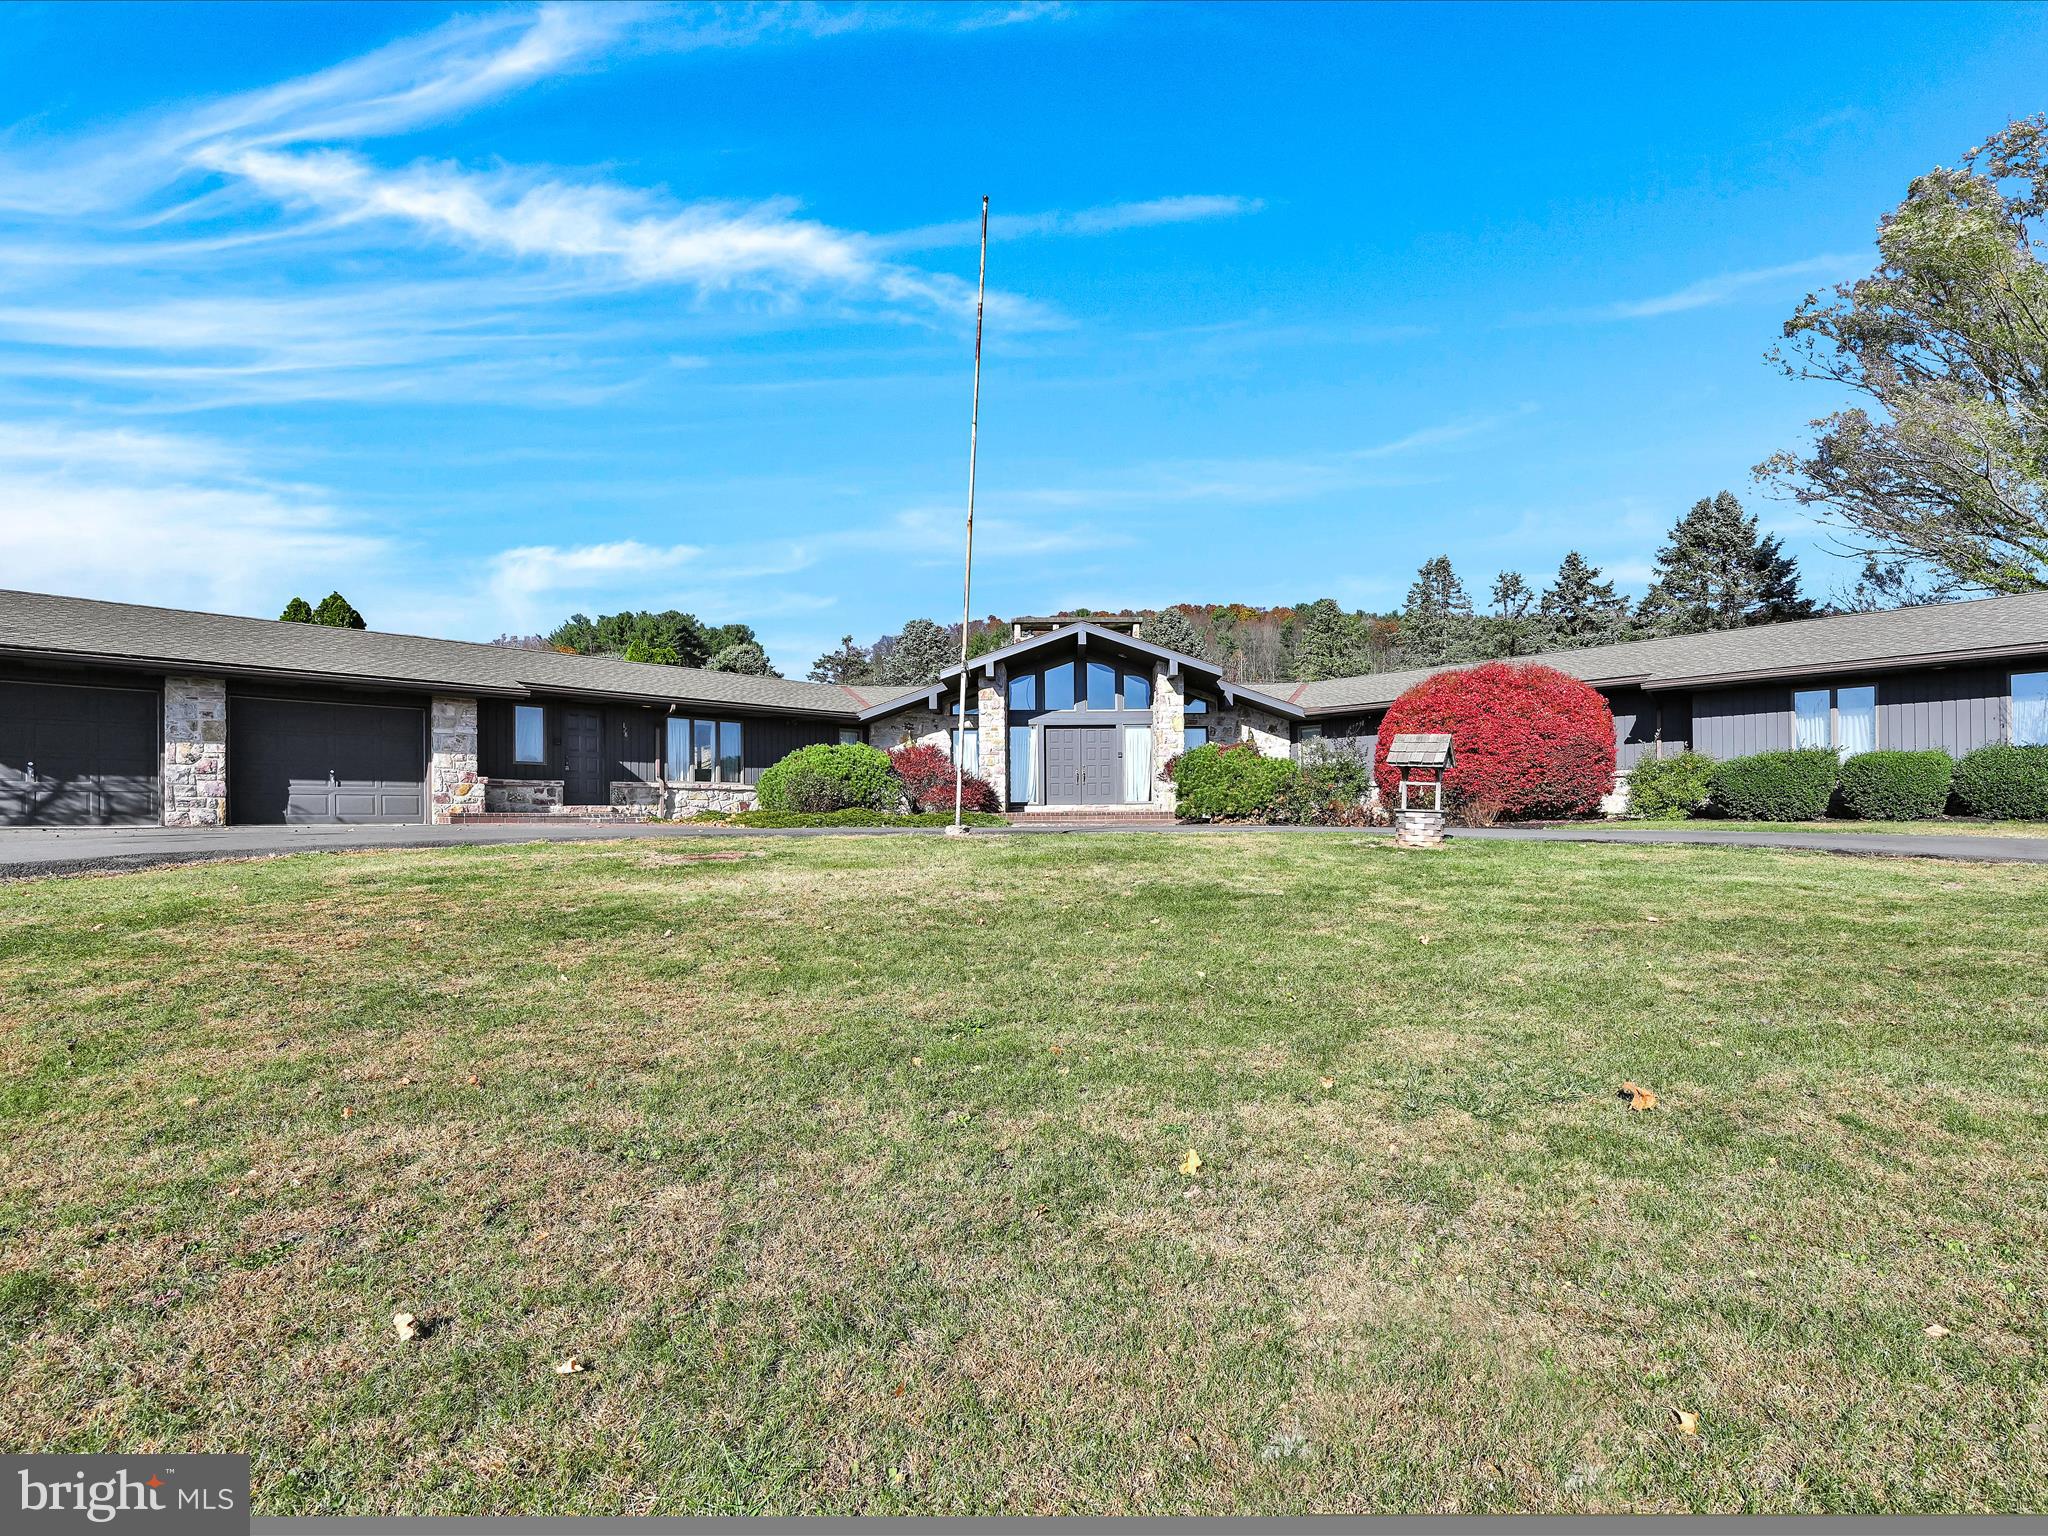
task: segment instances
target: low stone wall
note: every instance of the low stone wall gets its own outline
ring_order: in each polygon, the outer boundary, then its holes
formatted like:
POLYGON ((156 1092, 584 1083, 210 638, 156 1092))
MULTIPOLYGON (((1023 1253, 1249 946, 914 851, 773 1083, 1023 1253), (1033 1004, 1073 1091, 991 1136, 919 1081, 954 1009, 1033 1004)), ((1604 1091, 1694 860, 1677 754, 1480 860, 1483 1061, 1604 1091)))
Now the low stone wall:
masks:
POLYGON ((659 807, 662 797, 661 785, 640 781, 613 781, 609 787, 609 804, 616 809, 645 808, 651 811, 659 807))
POLYGON ((559 808, 564 802, 565 780, 485 780, 485 810, 494 813, 547 813, 559 808))
POLYGON ((227 721, 227 694, 225 678, 199 676, 169 676, 164 679, 162 821, 166 827, 220 826, 226 823, 227 721))
MULTIPOLYGON (((736 812, 754 809, 756 797, 754 787, 742 784, 698 783, 673 783, 668 786, 662 813, 666 819, 685 819, 700 811, 736 812)), ((658 786, 646 785, 633 787, 657 790, 658 786)), ((614 786, 615 792, 622 786, 614 786)))

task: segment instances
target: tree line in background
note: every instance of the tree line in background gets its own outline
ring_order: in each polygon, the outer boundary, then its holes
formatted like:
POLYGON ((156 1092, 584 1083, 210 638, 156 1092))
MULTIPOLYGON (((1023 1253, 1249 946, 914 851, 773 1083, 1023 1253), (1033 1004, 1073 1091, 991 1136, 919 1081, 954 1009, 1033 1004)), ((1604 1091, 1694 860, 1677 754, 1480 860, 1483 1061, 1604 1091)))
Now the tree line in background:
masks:
POLYGON ((578 612, 546 635, 502 635, 492 644, 523 649, 549 650, 567 654, 607 655, 628 661, 778 677, 753 627, 742 622, 707 626, 694 615, 674 609, 661 611, 630 610, 593 619, 578 612))

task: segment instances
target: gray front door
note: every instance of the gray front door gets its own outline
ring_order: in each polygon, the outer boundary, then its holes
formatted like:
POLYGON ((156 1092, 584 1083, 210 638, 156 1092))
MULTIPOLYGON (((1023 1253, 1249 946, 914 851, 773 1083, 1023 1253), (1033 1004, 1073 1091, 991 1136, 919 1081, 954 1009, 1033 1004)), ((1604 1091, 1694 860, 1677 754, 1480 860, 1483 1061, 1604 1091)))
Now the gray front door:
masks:
POLYGON ((603 734, 601 714, 596 710, 571 709, 564 711, 564 802, 569 805, 590 806, 609 803, 609 792, 603 770, 603 734))
POLYGON ((1121 775, 1116 727, 1054 727, 1045 728, 1046 785, 1043 799, 1046 804, 1090 805, 1116 804, 1121 802, 1121 775))
POLYGON ((160 695, 147 690, 6 683, 0 685, 0 825, 92 825, 153 823, 158 817, 158 745, 161 721, 160 695))
POLYGON ((240 696, 231 699, 228 731, 230 818, 238 824, 416 824, 426 821, 425 717, 418 707, 334 703, 309 700, 240 696))

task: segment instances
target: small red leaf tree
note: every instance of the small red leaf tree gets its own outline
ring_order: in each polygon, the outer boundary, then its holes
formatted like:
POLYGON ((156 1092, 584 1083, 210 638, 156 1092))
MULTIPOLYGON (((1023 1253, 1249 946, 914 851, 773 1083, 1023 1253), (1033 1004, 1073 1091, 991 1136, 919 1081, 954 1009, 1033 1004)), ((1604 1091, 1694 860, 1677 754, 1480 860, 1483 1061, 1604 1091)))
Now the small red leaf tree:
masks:
POLYGON ((1390 706, 1378 730, 1374 773, 1386 808, 1398 810, 1399 776, 1386 762, 1394 739, 1399 734, 1448 733, 1453 737, 1453 764, 1445 779, 1446 809, 1463 821, 1484 825, 1494 821, 1594 814, 1613 784, 1616 756, 1614 721, 1606 700, 1590 685, 1547 666, 1493 662, 1468 669, 1439 673, 1410 688, 1390 706))
MULTIPOLYGON (((890 752, 890 764, 903 784, 912 811, 951 811, 954 804, 955 768, 945 749, 931 745, 905 745, 890 752)), ((961 809, 971 812, 993 812, 1001 810, 991 785, 976 775, 968 772, 961 786, 961 809)))

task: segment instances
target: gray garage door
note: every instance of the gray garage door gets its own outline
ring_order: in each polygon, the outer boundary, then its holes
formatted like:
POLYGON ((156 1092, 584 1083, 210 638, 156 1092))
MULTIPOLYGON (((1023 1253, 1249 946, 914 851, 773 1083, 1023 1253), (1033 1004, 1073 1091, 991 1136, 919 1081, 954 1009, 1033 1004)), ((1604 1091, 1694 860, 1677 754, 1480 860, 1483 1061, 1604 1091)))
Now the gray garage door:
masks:
POLYGON ((229 796, 231 820, 245 824, 413 824, 426 819, 424 713, 413 707, 324 703, 240 696, 231 702, 229 725, 229 796))
POLYGON ((10 683, 0 683, 0 825, 93 825, 150 824, 158 819, 158 763, 161 708, 158 693, 149 690, 10 683))

